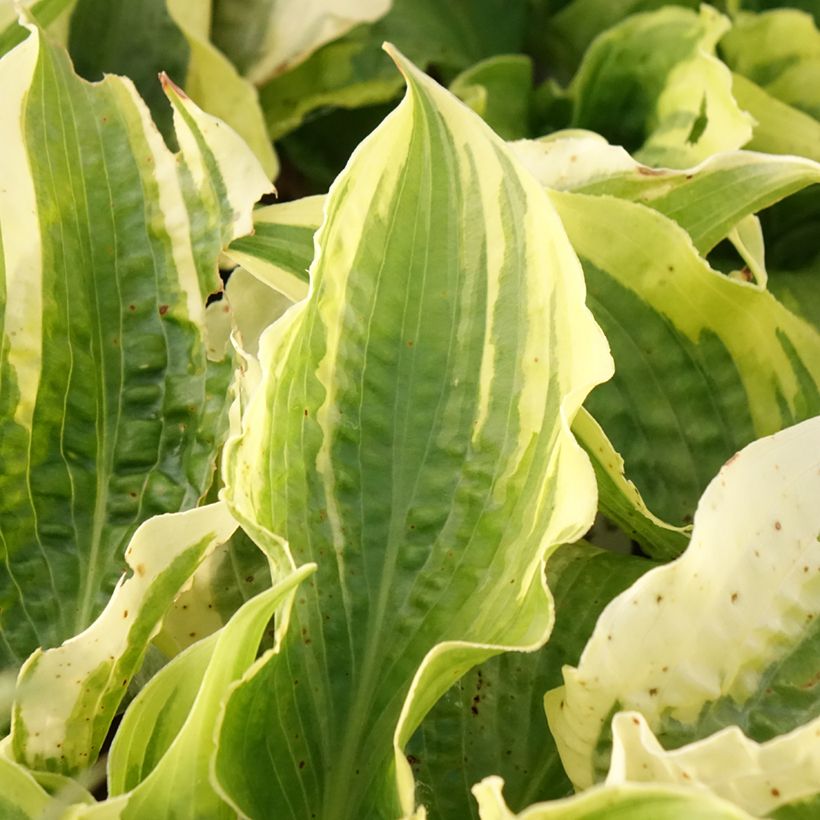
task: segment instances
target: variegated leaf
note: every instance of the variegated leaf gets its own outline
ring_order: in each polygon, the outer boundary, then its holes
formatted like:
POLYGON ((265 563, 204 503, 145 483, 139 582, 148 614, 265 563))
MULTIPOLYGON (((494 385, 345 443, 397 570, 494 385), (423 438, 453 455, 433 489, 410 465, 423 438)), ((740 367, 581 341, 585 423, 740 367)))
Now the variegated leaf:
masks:
POLYGON ((250 206, 270 185, 251 153, 228 127, 203 113, 168 83, 165 88, 174 107, 180 154, 169 153, 130 82, 113 76, 94 86, 76 78, 65 54, 37 30, 1 59, 0 184, 0 496, 0 651, 6 662, 19 662, 37 646, 52 646, 86 627, 104 606, 123 567, 123 549, 139 523, 156 514, 196 506, 212 482, 216 448, 223 435, 230 360, 209 361, 204 306, 209 293, 220 288, 216 262, 221 248, 251 228, 250 206))
POLYGON ((624 709, 640 712, 663 748, 678 750, 666 756, 649 737, 637 735, 620 718, 613 731, 619 735, 618 758, 612 758, 613 780, 633 779, 646 762, 648 775, 667 769, 670 780, 699 782, 758 814, 817 793, 820 775, 816 725, 820 709, 817 682, 820 558, 820 418, 814 418, 750 445, 724 466, 702 497, 695 518, 693 536, 686 553, 676 561, 647 573, 604 610, 576 668, 564 668, 564 687, 547 694, 547 715, 568 773, 577 786, 585 787, 602 778, 610 767, 610 718, 624 709))
POLYGON ((262 385, 244 401, 242 427, 226 448, 227 499, 249 533, 278 557, 281 572, 311 560, 320 568, 298 597, 281 654, 256 667, 230 695, 221 729, 215 764, 216 780, 238 811, 254 816, 280 810, 296 817, 388 815, 414 810, 412 774, 400 750, 431 705, 467 668, 509 646, 532 649, 544 641, 552 620, 550 600, 543 581, 543 561, 554 544, 578 537, 590 524, 595 510, 595 476, 567 427, 588 390, 611 373, 604 339, 586 311, 581 270, 542 188, 510 158, 505 146, 475 115, 396 53, 410 89, 403 103, 359 149, 331 191, 316 242, 309 295, 264 334, 260 347, 262 385))
POLYGON ((171 602, 208 552, 231 537, 237 525, 223 502, 183 512, 155 517, 140 525, 125 553, 131 575, 121 579, 104 610, 88 629, 58 647, 33 653, 20 672, 12 718, 12 746, 15 756, 31 768, 73 774, 91 765, 96 759, 130 679, 139 668, 145 652, 171 602))
POLYGON ((693 246, 688 235, 671 220, 645 206, 606 196, 551 192, 552 199, 585 270, 592 310, 608 335, 616 365, 615 379, 597 389, 585 404, 625 463, 626 472, 655 516, 675 525, 689 524, 698 499, 721 463, 750 441, 820 413, 820 332, 784 308, 772 295, 749 283, 732 280, 710 268, 693 246))

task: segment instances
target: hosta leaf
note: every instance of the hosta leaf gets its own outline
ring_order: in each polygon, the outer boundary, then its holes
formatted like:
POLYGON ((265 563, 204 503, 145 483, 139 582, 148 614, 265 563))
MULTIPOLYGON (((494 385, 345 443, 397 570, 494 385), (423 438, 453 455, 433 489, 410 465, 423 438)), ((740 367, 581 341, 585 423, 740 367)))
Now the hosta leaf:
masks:
POLYGON ((815 328, 820 329, 820 242, 820 185, 797 195, 761 215, 766 243, 767 264, 770 274, 768 285, 771 291, 791 310, 813 324, 815 328))
POLYGON ((572 792, 548 729, 543 708, 543 693, 561 683, 561 667, 576 663, 602 609, 614 597, 655 564, 645 559, 619 555, 581 543, 561 547, 547 562, 547 580, 555 600, 556 622, 547 645, 534 653, 507 653, 486 661, 457 682, 428 715, 406 749, 418 783, 418 797, 427 807, 430 818, 467 818, 477 816, 476 806, 469 787, 492 773, 505 777, 507 801, 520 809, 535 801, 563 797, 572 792))
POLYGON ((598 136, 574 136, 546 141, 517 141, 510 146, 518 159, 548 188, 591 194, 609 195, 642 203, 672 218, 688 232, 698 250, 705 254, 732 232, 741 220, 810 185, 820 182, 820 163, 802 157, 739 151, 719 153, 691 168, 680 170, 650 168, 636 161, 620 147, 609 145, 598 136))
POLYGON ((161 70, 182 86, 200 107, 231 125, 243 138, 256 154, 269 177, 276 176, 278 164, 267 134, 256 91, 249 82, 240 76, 229 60, 210 43, 208 36, 210 22, 206 3, 198 10, 186 0, 77 0, 70 19, 68 43, 78 74, 95 81, 107 73, 123 74, 133 80, 139 92, 149 105, 153 117, 166 139, 173 141, 172 113, 155 78, 161 70))
POLYGON ((314 256, 314 234, 322 220, 325 196, 313 196, 286 203, 273 205, 257 209, 254 213, 254 231, 252 235, 235 240, 226 252, 226 257, 236 264, 241 265, 261 281, 296 302, 307 295, 309 282, 308 271, 314 256))
POLYGON ((125 553, 132 575, 119 583, 105 609, 88 629, 54 649, 36 651, 25 663, 20 674, 12 719, 12 747, 16 757, 34 769, 72 773, 94 763, 129 680, 139 667, 150 640, 171 602, 207 552, 230 537, 237 526, 223 502, 187 511, 153 518, 139 527, 125 553))
POLYGON ((235 338, 245 352, 250 355, 257 356, 259 341, 264 330, 281 316, 293 303, 289 298, 263 282, 240 266, 232 272, 225 290, 225 296, 233 322, 235 338))
POLYGON ((598 486, 600 510, 628 536, 640 544, 648 555, 667 560, 678 556, 686 546, 689 536, 688 528, 673 526, 655 516, 648 508, 636 487, 625 474, 623 459, 613 446, 600 426, 583 407, 573 423, 573 432, 587 452, 595 470, 598 486))
POLYGON ((78 810, 71 818, 139 820, 146 817, 190 816, 212 820, 237 816, 208 784, 209 770, 215 744, 214 730, 226 691, 254 663, 264 631, 275 612, 278 637, 274 647, 261 657, 259 663, 278 652, 280 638, 287 628, 288 615, 297 586, 316 569, 307 564, 277 584, 246 602, 220 632, 193 646, 170 663, 146 686, 127 711, 109 759, 111 798, 102 804, 78 810))
POLYGON ((214 0, 212 31, 215 43, 252 82, 260 84, 300 62, 324 44, 336 39, 361 23, 372 23, 385 15, 391 7, 391 0, 316 0, 307 4, 298 0, 255 0, 249 3, 244 0, 214 0))
POLYGON ((152 640, 167 657, 172 657, 192 644, 220 629, 240 607, 244 602, 270 586, 271 578, 267 558, 242 530, 238 529, 228 541, 214 549, 200 564, 189 583, 176 598, 164 618, 161 632, 152 640))
POLYGON ((647 782, 705 786, 718 795, 757 815, 769 816, 779 808, 820 795, 820 745, 817 740, 820 729, 820 718, 808 722, 789 733, 762 743, 752 741, 736 726, 729 726, 704 739, 666 752, 648 727, 645 717, 636 712, 619 712, 612 719, 612 763, 606 783, 647 782))
POLYGON ((733 99, 731 73, 714 55, 715 44, 729 26, 729 20, 704 4, 699 14, 687 9, 671 7, 631 17, 604 33, 589 49, 571 87, 574 102, 573 127, 593 130, 634 152, 639 160, 655 165, 666 165, 680 168, 697 163, 715 152, 741 148, 752 136, 752 120, 733 99))
POLYGON ((732 92, 740 105, 753 116, 755 123, 752 138, 746 146, 754 150, 780 154, 792 154, 805 157, 820 162, 820 122, 813 117, 775 98, 751 81, 739 74, 733 73, 732 92))
POLYGON ((607 773, 610 755, 609 719, 615 711, 638 710, 663 747, 677 749, 682 759, 700 759, 704 777, 718 780, 735 771, 738 789, 743 789, 744 758, 757 757, 750 767, 774 778, 778 769, 791 771, 781 793, 776 778, 769 783, 767 796, 762 794, 762 776, 744 802, 755 814, 769 811, 762 797, 787 800, 817 790, 820 774, 815 725, 820 711, 817 682, 820 545, 820 511, 815 501, 820 491, 820 418, 812 419, 751 444, 725 465, 703 495, 696 514, 692 539, 686 553, 677 561, 649 572, 609 605, 600 618, 577 667, 564 669, 565 686, 547 695, 547 716, 568 773, 577 786, 587 786, 607 773), (718 729, 734 725, 757 743, 792 731, 803 739, 778 737, 782 754, 741 750, 742 742, 735 730, 710 738, 718 729), (737 753, 716 752, 719 767, 709 761, 709 749, 719 749, 724 742, 737 753))
POLYGON ((726 236, 746 264, 745 272, 741 272, 741 277, 749 281, 753 278, 758 285, 765 287, 768 279, 765 263, 765 244, 760 220, 753 214, 749 214, 741 219, 726 236))
POLYGON ((223 434, 229 360, 209 362, 204 328, 206 296, 220 287, 216 265, 219 250, 251 227, 250 205, 270 186, 255 160, 235 134, 167 86, 175 108, 180 155, 167 151, 130 82, 113 76, 93 86, 75 77, 65 54, 36 32, 1 60, 0 171, 0 340, 0 545, 4 559, 0 577, 0 649, 5 662, 19 662, 38 645, 51 646, 86 627, 102 608, 122 570, 122 552, 138 524, 154 514, 196 506, 212 481, 216 447, 223 434))
POLYGON ((220 788, 241 813, 262 817, 279 810, 295 817, 391 816, 414 810, 412 776, 400 750, 436 699, 470 667, 509 645, 531 650, 543 642, 551 624, 551 604, 543 582, 543 559, 554 544, 576 538, 590 525, 595 507, 594 475, 567 426, 589 388, 611 372, 605 342, 586 309, 580 268, 543 191, 509 156, 503 143, 472 112, 395 53, 410 88, 403 103, 359 149, 332 189, 316 241, 309 296, 264 334, 261 344, 262 384, 245 405, 241 429, 225 450, 227 498, 246 528, 285 567, 315 560, 320 569, 298 595, 281 654, 254 668, 228 698, 214 770, 220 788))
POLYGON ((34 777, 26 768, 0 754, 0 816, 8 820, 41 820, 54 806, 54 800, 37 782, 34 777))
POLYGON ((25 14, 44 28, 53 25, 57 20, 61 20, 76 0, 41 0, 18 3, 13 0, 0 0, 0 57, 27 38, 28 32, 25 26, 18 21, 21 6, 26 8, 25 14))
POLYGON ((752 820, 751 816, 730 803, 708 794, 691 789, 672 786, 641 784, 627 784, 615 786, 600 786, 564 800, 534 805, 517 815, 509 810, 502 794, 503 780, 491 776, 474 787, 474 793, 479 804, 481 820, 577 820, 689 820, 752 820))
MULTIPOLYGON (((699 4, 696 0, 680 0, 674 3, 667 0, 572 0, 563 4, 554 13, 538 33, 541 37, 534 41, 544 51, 544 55, 552 70, 558 73, 561 81, 567 81, 575 72, 589 46, 597 36, 619 23, 632 14, 646 12, 666 6, 677 5, 696 9, 699 4)), ((548 6, 553 7, 554 3, 549 1, 548 6)))
POLYGON ((527 3, 523 0, 448 0, 447 4, 434 0, 393 0, 390 12, 374 24, 357 28, 344 37, 326 45, 293 70, 274 78, 260 89, 260 97, 271 137, 277 138, 296 128, 310 111, 326 106, 354 108, 386 102, 398 96, 403 85, 382 50, 383 41, 393 41, 422 69, 433 64, 451 79, 459 72, 487 57, 521 51, 527 24, 527 3))
POLYGON ((732 27, 720 41, 720 54, 730 68, 758 85, 770 95, 816 118, 820 118, 820 34, 811 15, 793 9, 782 9, 762 14, 741 13, 734 19, 732 27))
POLYGON ((172 111, 156 78, 159 72, 164 71, 179 84, 183 82, 190 57, 190 50, 185 37, 168 12, 166 0, 77 0, 71 15, 68 42, 68 47, 77 73, 89 80, 100 80, 105 72, 124 75, 133 81, 140 95, 149 106, 154 120, 166 138, 173 134, 172 111))
POLYGON ((820 333, 780 305, 772 295, 746 283, 732 280, 711 269, 697 253, 686 233, 668 218, 644 206, 610 197, 554 192, 550 195, 585 269, 591 309, 607 333, 616 363, 615 379, 594 391, 585 405, 625 461, 626 475, 635 483, 650 510, 664 520, 677 525, 687 523, 703 490, 722 462, 748 442, 820 413, 820 333))
POLYGON ((189 59, 183 81, 186 93, 204 110, 221 119, 237 131, 256 155, 269 178, 276 178, 279 169, 278 159, 270 141, 256 89, 250 82, 241 76, 230 61, 209 41, 210 22, 197 26, 193 16, 196 6, 192 7, 188 0, 167 0, 169 13, 186 38, 189 51, 189 59))
POLYGON ((525 55, 502 55, 486 59, 467 69, 456 77, 450 85, 450 90, 481 116, 500 137, 509 140, 530 136, 530 100, 533 90, 533 61, 525 55))

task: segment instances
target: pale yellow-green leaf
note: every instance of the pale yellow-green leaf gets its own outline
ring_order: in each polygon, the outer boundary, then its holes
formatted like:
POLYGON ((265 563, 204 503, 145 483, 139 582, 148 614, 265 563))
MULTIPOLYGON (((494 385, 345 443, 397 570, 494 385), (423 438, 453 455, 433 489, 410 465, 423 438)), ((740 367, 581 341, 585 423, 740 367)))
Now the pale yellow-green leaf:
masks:
MULTIPOLYGON (((767 281, 767 273, 765 265, 765 250, 764 239, 760 220, 753 214, 749 214, 737 223, 728 233, 727 238, 734 246, 746 264, 748 271, 758 285, 765 288, 767 281)), ((749 277, 740 272, 738 278, 748 281, 749 277)))
MULTIPOLYGON (((601 737, 614 710, 640 711, 652 732, 675 732, 709 718, 709 708, 729 699, 739 707, 755 698, 767 672, 808 640, 813 620, 820 610, 820 506, 820 418, 814 418, 748 445, 724 466, 704 493, 696 513, 691 543, 682 558, 647 573, 605 608, 576 668, 564 668, 564 686, 547 694, 546 703, 548 719, 567 772, 577 787, 588 787, 608 770, 609 750, 601 737)), ((817 788, 818 771, 803 786, 817 788)))
POLYGON ((136 532, 124 554, 132 575, 122 578, 105 609, 88 629, 54 649, 36 651, 21 669, 12 719, 12 743, 15 756, 31 767, 71 773, 90 765, 96 758, 130 677, 137 671, 149 641, 176 594, 208 552, 231 536, 237 525, 223 502, 184 512, 155 517, 145 522, 136 532))
POLYGON ((704 792, 678 786, 655 784, 631 784, 597 786, 575 796, 560 800, 535 804, 516 814, 508 808, 502 793, 503 779, 493 776, 485 779, 471 789, 478 803, 480 820, 594 820, 705 820, 754 820, 751 816, 730 803, 704 792))
POLYGON ((376 21, 387 13, 391 5, 391 0, 275 0, 265 3, 250 3, 245 0, 215 0, 212 33, 214 41, 224 53, 228 54, 244 75, 258 85, 286 71, 305 59, 322 45, 338 38, 359 24, 376 21))
POLYGON ((244 237, 234 242, 224 254, 227 259, 243 267, 262 282, 281 293, 293 302, 303 299, 308 293, 308 269, 313 261, 314 249, 313 235, 323 219, 325 196, 310 196, 286 203, 272 205, 257 209, 254 213, 254 231, 252 236, 244 237))
POLYGON ((208 4, 192 4, 187 0, 168 0, 168 11, 181 30, 189 45, 190 53, 184 85, 186 92, 205 110, 229 124, 241 136, 256 155, 269 178, 274 179, 278 174, 279 164, 266 128, 256 89, 249 81, 241 76, 228 58, 213 45, 209 38, 208 4))
POLYGON ((131 704, 123 720, 109 759, 110 774, 115 787, 113 796, 102 803, 77 810, 71 817, 86 820, 140 820, 151 817, 233 818, 237 814, 214 789, 209 780, 211 761, 217 741, 217 727, 225 699, 234 684, 253 668, 278 652, 283 634, 287 631, 290 609, 298 586, 315 571, 315 565, 305 565, 272 587, 246 602, 220 632, 208 638, 206 646, 195 645, 159 673, 131 704), (172 738, 162 737, 162 723, 166 711, 182 705, 173 702, 179 688, 190 687, 183 701, 188 703, 193 688, 185 673, 202 674, 201 681, 177 732, 172 738), (276 637, 271 647, 256 660, 263 634, 273 616, 276 622, 276 637), (159 755, 154 747, 156 742, 167 745, 159 755))
POLYGON ((780 807, 814 796, 820 791, 820 717, 763 744, 752 741, 736 726, 729 726, 703 739, 669 751, 665 750, 654 735, 643 715, 637 712, 619 712, 612 719, 612 760, 606 783, 612 785, 635 782, 704 787, 716 795, 732 802, 755 816, 767 816, 780 807))

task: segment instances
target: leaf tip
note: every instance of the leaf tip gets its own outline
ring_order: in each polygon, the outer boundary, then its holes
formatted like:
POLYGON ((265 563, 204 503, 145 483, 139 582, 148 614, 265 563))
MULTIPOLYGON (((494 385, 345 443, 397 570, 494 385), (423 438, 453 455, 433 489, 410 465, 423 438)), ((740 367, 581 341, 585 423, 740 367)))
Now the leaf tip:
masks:
POLYGON ((172 95, 180 99, 185 100, 189 99, 188 95, 169 77, 165 71, 161 71, 158 76, 164 92, 171 99, 172 95))

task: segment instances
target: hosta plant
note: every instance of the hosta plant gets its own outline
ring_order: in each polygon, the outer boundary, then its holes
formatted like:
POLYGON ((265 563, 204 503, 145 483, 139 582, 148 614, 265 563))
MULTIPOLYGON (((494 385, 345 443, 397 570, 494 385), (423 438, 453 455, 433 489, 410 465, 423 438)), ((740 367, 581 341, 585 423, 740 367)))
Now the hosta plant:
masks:
POLYGON ((557 5, 460 0, 447 11, 423 2, 208 4, 44 1, 0 6, 0 647, 7 680, 0 758, 0 817, 19 818, 697 818, 814 818, 820 810, 820 333, 817 209, 819 33, 807 12, 577 0, 557 5), (302 188, 277 203, 275 141, 284 169, 280 189, 302 188))

